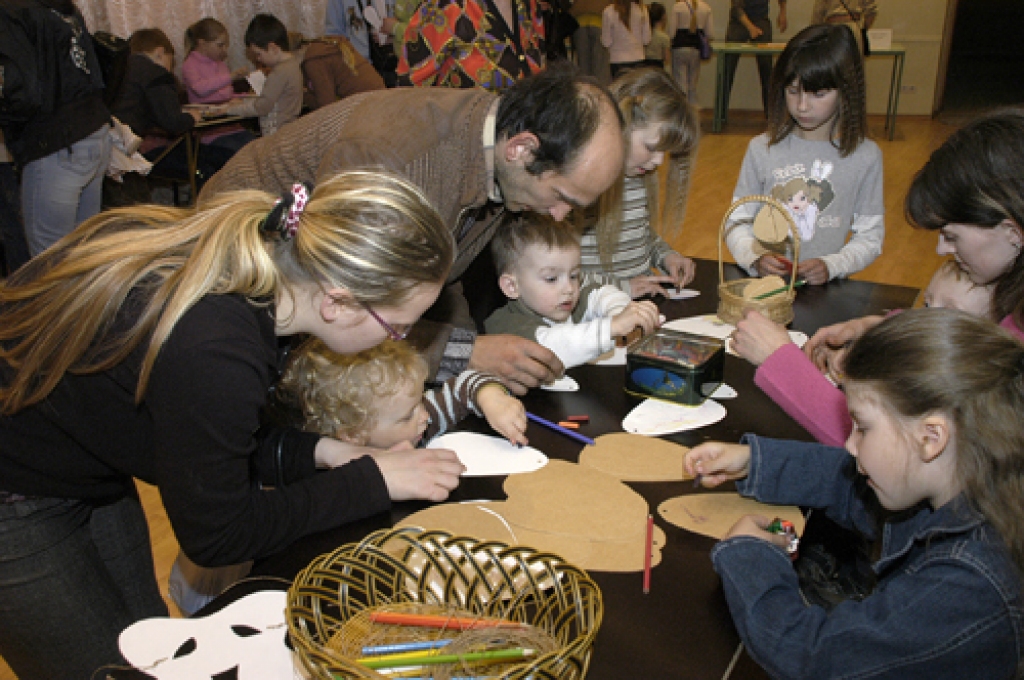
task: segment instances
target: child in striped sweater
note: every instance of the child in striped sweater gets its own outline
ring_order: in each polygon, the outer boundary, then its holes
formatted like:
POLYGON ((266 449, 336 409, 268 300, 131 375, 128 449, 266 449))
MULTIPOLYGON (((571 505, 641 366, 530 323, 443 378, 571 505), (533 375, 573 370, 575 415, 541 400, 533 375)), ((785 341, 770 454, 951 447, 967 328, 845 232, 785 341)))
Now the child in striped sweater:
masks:
POLYGON ((471 370, 458 374, 435 389, 422 392, 427 372, 426 361, 404 342, 388 341, 353 356, 332 353, 318 339, 305 343, 290 360, 278 388, 280 400, 301 415, 304 429, 356 444, 383 449, 414 448, 445 432, 472 412, 485 418, 491 427, 514 444, 527 444, 525 433, 527 421, 523 404, 510 395, 497 377, 471 370))
POLYGON ((637 69, 622 75, 610 87, 625 121, 624 128, 628 149, 623 182, 601 195, 596 215, 586 217, 581 243, 582 285, 615 285, 634 298, 663 294, 663 283, 681 288, 693 279, 695 267, 693 261, 673 250, 662 237, 676 238, 681 231, 691 170, 699 139, 699 122, 695 111, 678 85, 663 69, 637 69), (666 162, 663 201, 659 201, 659 173, 655 171, 666 162), (660 269, 663 275, 651 270, 660 269))

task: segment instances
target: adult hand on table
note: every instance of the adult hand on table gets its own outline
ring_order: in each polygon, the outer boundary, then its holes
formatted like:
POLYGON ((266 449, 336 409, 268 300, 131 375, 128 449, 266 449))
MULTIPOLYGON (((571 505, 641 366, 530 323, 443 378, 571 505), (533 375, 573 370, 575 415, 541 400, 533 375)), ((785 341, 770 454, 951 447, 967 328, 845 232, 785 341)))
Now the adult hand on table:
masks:
POLYGON ((738 354, 756 366, 760 366, 768 357, 784 345, 792 343, 788 332, 782 325, 770 320, 758 312, 751 310, 736 324, 736 330, 732 335, 732 349, 738 354))
POLYGON ((822 373, 828 372, 830 355, 844 351, 848 344, 860 337, 863 333, 882 322, 886 317, 879 315, 858 318, 836 324, 819 329, 808 341, 804 346, 804 352, 822 373))
POLYGON ((713 488, 725 482, 746 477, 749 469, 750 449, 748 445, 717 442, 706 442, 686 452, 683 463, 684 470, 692 477, 700 476, 701 484, 708 488, 713 488))
POLYGON ((775 534, 767 530, 772 521, 766 517, 759 515, 747 515, 738 520, 723 539, 739 536, 748 536, 761 539, 773 544, 783 549, 787 548, 789 541, 788 537, 782 534, 775 534))
POLYGON ((513 394, 523 395, 530 389, 555 380, 563 374, 564 366, 553 352, 533 341, 513 335, 496 334, 498 335, 477 335, 468 365, 471 369, 487 372, 500 378, 513 394))
POLYGON ((392 501, 417 500, 444 501, 452 490, 459 484, 459 477, 466 469, 453 451, 445 449, 435 449, 429 448, 413 449, 410 443, 405 441, 386 451, 377 450, 372 454, 385 480, 392 501))

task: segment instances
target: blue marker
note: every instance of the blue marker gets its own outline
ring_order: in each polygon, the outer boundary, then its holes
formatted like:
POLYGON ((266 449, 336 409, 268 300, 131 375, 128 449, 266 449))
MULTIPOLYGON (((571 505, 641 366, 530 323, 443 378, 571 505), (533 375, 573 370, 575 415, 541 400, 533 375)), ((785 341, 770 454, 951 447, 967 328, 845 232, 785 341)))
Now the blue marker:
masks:
POLYGON ((588 445, 594 446, 595 442, 591 439, 566 428, 560 426, 555 423, 542 418, 532 413, 527 412, 528 419, 541 425, 561 433, 569 437, 588 445))
POLYGON ((362 655, 367 656, 382 655, 416 651, 423 651, 437 649, 441 648, 451 643, 451 638, 431 641, 418 641, 402 643, 397 643, 373 646, 362 647, 362 655))

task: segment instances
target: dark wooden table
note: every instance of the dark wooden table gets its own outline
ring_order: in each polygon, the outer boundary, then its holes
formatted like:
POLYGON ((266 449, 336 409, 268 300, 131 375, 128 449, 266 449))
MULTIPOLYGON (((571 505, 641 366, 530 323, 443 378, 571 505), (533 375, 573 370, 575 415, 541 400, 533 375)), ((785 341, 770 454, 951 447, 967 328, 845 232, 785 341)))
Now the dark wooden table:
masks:
MULTIPOLYGON (((601 588, 605 605, 605 618, 596 640, 589 676, 590 680, 681 678, 718 680, 724 676, 738 650, 739 641, 708 554, 715 541, 659 521, 668 538, 661 564, 653 570, 650 595, 642 594, 642 574, 592 573, 601 588)), ((623 391, 624 370, 620 367, 583 366, 568 371, 580 384, 580 391, 571 393, 534 390, 524 400, 528 410, 553 421, 570 414, 589 414, 591 421, 580 431, 590 436, 621 430, 621 418, 640 402, 623 391)), ((744 360, 727 355, 724 379, 740 393, 738 397, 724 402, 729 414, 716 425, 670 436, 671 440, 691 447, 706 440, 736 441, 747 431, 775 437, 807 440, 811 437, 753 384, 754 368, 744 360)), ((851 318, 913 305, 917 289, 840 280, 824 286, 799 288, 792 328, 811 335, 817 328, 851 318)), ((252 575, 291 578, 317 556, 378 529, 388 527, 428 504, 399 502, 390 512, 302 539, 277 555, 257 562, 252 575)), ((697 299, 660 304, 668 320, 716 311, 718 274, 716 262, 698 261, 697 280, 690 286, 703 292, 697 299)), ((531 423, 528 433, 531 444, 553 458, 577 461, 581 444, 531 423)), ((454 501, 487 498, 503 500, 502 477, 465 479, 450 497, 454 501)), ((664 500, 684 494, 709 492, 692 490, 692 483, 634 483, 630 485, 647 500, 657 521, 656 509, 664 500)), ((743 654, 729 677, 741 679, 765 679, 765 673, 743 654)), ((482 420, 470 417, 462 428, 488 432, 482 420)), ((740 277, 739 270, 729 265, 727 277, 740 277)))

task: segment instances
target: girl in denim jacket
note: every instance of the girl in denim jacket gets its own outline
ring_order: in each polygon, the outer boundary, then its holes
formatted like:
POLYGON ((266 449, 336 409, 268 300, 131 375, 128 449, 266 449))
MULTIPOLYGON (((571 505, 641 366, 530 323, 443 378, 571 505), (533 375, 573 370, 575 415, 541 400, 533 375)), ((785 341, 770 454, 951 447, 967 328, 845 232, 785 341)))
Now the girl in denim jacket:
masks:
POLYGON ((1018 678, 1024 656, 1024 604, 1021 578, 1024 567, 1024 518, 1020 510, 1024 476, 1024 345, 990 322, 952 309, 910 310, 887 319, 857 340, 846 358, 844 386, 854 427, 844 450, 817 444, 774 441, 746 434, 741 445, 707 443, 690 450, 683 465, 708 488, 735 479, 740 493, 764 502, 822 508, 835 522, 881 540, 881 557, 874 566, 878 581, 874 592, 861 601, 848 600, 827 611, 802 600, 796 574, 785 551, 786 538, 768 532, 769 518, 748 515, 739 521, 711 553, 738 631, 751 656, 774 677, 797 678, 1018 678), (879 505, 888 512, 880 522, 879 505))

